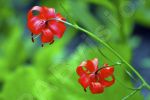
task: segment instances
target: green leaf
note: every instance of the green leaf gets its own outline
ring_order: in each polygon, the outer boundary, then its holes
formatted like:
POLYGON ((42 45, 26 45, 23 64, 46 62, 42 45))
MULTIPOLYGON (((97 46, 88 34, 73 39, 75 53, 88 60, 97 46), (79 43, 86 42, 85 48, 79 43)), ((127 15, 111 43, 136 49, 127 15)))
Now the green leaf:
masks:
POLYGON ((24 98, 22 99, 25 100, 26 97, 26 100, 29 100, 35 98, 35 96, 33 94, 33 88, 35 84, 36 80, 38 80, 38 76, 36 72, 35 73, 35 69, 33 69, 28 66, 27 66, 23 68, 23 67, 24 66, 19 66, 22 67, 22 68, 20 68, 12 75, 5 81, 5 84, 3 90, 3 94, 4 100, 10 100, 11 97, 11 100, 15 100, 24 98))

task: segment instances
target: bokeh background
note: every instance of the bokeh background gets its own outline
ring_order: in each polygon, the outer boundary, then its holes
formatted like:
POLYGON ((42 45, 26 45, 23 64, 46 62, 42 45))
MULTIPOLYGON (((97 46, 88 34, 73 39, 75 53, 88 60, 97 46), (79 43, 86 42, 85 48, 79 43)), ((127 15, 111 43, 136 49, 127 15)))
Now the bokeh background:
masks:
MULTIPOLYGON (((35 5, 52 7, 56 9, 56 12, 59 12, 66 17, 69 22, 78 24, 88 30, 92 32, 110 45, 119 53, 131 64, 135 67, 148 83, 150 84, 150 14, 150 0, 0 0, 1 9, 0 10, 0 100, 73 100, 95 100, 99 99, 104 100, 120 100, 134 91, 126 87, 137 88, 141 83, 137 76, 123 64, 119 66, 115 66, 115 72, 116 82, 112 87, 106 88, 104 93, 95 95, 91 94, 89 90, 85 93, 78 82, 78 77, 76 73, 76 68, 83 60, 92 59, 95 57, 99 58, 99 65, 101 66, 105 63, 114 64, 121 61, 102 45, 97 43, 83 33, 68 26, 64 36, 60 39, 58 39, 51 45, 46 44, 42 49, 40 41, 37 37, 35 44, 31 42, 31 34, 26 25, 27 19, 27 12, 35 5)), ((144 88, 129 98, 129 100, 150 100, 150 91, 144 88)))

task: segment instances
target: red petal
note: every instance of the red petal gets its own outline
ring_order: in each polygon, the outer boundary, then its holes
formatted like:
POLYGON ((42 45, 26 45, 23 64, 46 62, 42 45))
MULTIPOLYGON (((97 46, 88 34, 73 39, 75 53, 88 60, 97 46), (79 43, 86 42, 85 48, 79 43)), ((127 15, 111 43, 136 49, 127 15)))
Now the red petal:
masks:
POLYGON ((38 17, 40 14, 41 16, 42 9, 43 11, 42 7, 38 6, 35 6, 29 11, 27 17, 28 15, 28 20, 36 16, 33 15, 33 11, 38 11, 39 13, 38 17))
POLYGON ((64 23, 56 21, 49 21, 48 24, 53 33, 59 38, 61 38, 63 35, 66 29, 66 25, 65 27, 64 23))
POLYGON ((98 66, 98 58, 94 58, 92 61, 94 65, 94 66, 98 66))
POLYGON ((91 72, 95 72, 98 68, 94 62, 96 62, 92 60, 88 60, 86 66, 85 66, 87 69, 88 70, 91 72))
POLYGON ((100 78, 106 78, 110 76, 114 73, 114 67, 106 67, 102 68, 99 72, 100 73, 98 73, 100 78))
POLYGON ((95 74, 91 74, 89 75, 90 79, 90 82, 96 82, 98 80, 96 75, 95 74))
POLYGON ((57 13, 56 16, 57 19, 64 20, 65 22, 66 19, 59 13, 57 13))
POLYGON ((36 34, 36 35, 41 33, 43 28, 45 27, 45 21, 37 17, 33 17, 33 18, 28 20, 27 24, 30 31, 34 34, 36 34))
POLYGON ((43 9, 43 14, 44 16, 47 20, 51 18, 55 18, 56 17, 55 10, 54 8, 49 8, 44 6, 42 7, 43 9))
POLYGON ((107 64, 102 65, 105 67, 106 67, 110 66, 107 64))
POLYGON ((112 80, 110 81, 108 81, 104 79, 100 79, 99 81, 103 86, 108 87, 114 84, 115 80, 115 79, 114 75, 110 76, 112 77, 112 80))
POLYGON ((42 43, 48 43, 49 41, 49 43, 53 42, 53 34, 50 29, 46 29, 48 28, 45 29, 42 31, 41 40, 42 43))
POLYGON ((79 76, 86 75, 86 70, 85 72, 81 66, 78 66, 76 70, 76 71, 79 76))
POLYGON ((85 66, 87 62, 85 61, 84 61, 79 65, 83 67, 85 66))
POLYGON ((92 82, 90 85, 90 89, 93 94, 103 93, 104 91, 104 87, 98 82, 92 82))
POLYGON ((90 82, 89 77, 87 75, 83 75, 79 78, 78 82, 79 80, 79 82, 83 87, 85 89, 89 86, 90 82))

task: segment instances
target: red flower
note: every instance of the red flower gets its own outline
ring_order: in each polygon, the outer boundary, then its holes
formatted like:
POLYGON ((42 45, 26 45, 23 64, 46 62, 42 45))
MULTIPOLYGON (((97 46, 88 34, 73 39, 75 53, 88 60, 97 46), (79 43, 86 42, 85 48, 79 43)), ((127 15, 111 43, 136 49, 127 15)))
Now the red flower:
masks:
MULTIPOLYGON (((40 35, 41 41, 43 43, 52 43, 54 41, 54 37, 55 35, 59 38, 61 38, 63 35, 66 29, 66 26, 64 25, 65 24, 59 21, 53 19, 57 19, 64 20, 66 19, 59 13, 55 13, 55 9, 53 8, 49 8, 44 6, 42 7, 38 6, 34 6, 28 13, 28 17, 27 20, 28 18, 27 24, 29 29, 32 33, 32 35, 40 35)), ((32 40, 34 41, 33 37, 32 40)))
POLYGON ((114 67, 107 66, 109 65, 108 64, 104 64, 104 66, 102 68, 98 69, 98 60, 99 59, 95 58, 92 60, 83 61, 77 68, 76 71, 79 76, 80 76, 79 80, 78 80, 80 84, 81 84, 85 91, 88 86, 93 94, 101 93, 103 92, 105 87, 108 87, 114 84, 115 80, 113 73, 114 71, 114 67), (113 80, 109 81, 105 79, 109 77, 112 77, 112 79, 113 80))

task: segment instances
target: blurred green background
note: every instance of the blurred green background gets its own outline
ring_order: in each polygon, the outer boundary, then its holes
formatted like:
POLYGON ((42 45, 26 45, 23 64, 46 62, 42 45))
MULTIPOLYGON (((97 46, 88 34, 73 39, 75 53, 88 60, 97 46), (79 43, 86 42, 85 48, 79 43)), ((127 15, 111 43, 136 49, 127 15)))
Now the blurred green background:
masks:
MULTIPOLYGON (((142 39, 141 35, 136 34, 135 27, 137 24, 148 29, 150 28, 150 0, 6 0, 0 0, 1 7, 0 12, 0 100, 92 100, 120 100, 129 94, 133 91, 123 86, 122 83, 130 87, 135 87, 140 84, 139 80, 134 74, 131 70, 127 69, 125 65, 115 66, 115 72, 116 82, 112 87, 106 88, 104 93, 95 95, 91 94, 89 90, 85 93, 80 85, 77 80, 79 78, 76 73, 76 68, 83 60, 92 59, 95 57, 99 58, 99 65, 103 65, 105 63, 114 64, 120 60, 116 57, 104 47, 100 44, 98 44, 88 37, 82 32, 74 29, 68 26, 63 38, 57 40, 51 45, 45 45, 43 49, 38 38, 35 43, 31 43, 31 36, 29 31, 26 25, 27 19, 27 13, 29 9, 36 5, 43 6, 43 5, 55 8, 56 12, 60 12, 64 16, 66 17, 68 22, 76 23, 88 30, 94 33, 100 38, 107 42, 110 45, 126 59, 127 61, 135 65, 137 64, 133 62, 137 62, 136 58, 133 60, 134 57, 134 50, 139 47, 142 39), (125 69, 132 74, 133 74, 134 80, 130 78, 131 76, 126 73, 125 69)), ((129 100, 150 100, 150 94, 148 90, 144 91, 143 92, 139 91, 136 94, 129 98, 129 100)), ((143 59, 142 66, 146 66, 146 72, 149 73, 150 71, 150 53, 147 59, 143 59)), ((135 54, 136 55, 145 51, 141 51, 135 54)), ((149 78, 145 78, 149 83, 150 79, 149 78)), ((143 49, 148 49, 150 52, 149 46, 143 49)), ((150 45, 150 41, 147 41, 148 45, 150 45)), ((144 76, 144 71, 140 73, 144 76)), ((140 68, 136 68, 137 70, 140 68)))

